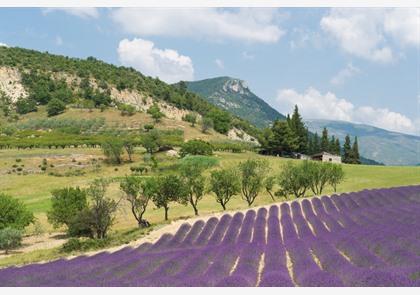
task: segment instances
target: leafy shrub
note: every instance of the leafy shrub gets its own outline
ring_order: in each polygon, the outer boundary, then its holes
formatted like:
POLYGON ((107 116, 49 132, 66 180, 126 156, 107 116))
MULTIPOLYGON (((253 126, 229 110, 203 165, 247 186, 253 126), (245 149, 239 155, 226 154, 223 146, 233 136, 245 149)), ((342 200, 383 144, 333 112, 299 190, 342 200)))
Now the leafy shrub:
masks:
POLYGON ((20 200, 12 198, 11 196, 0 193, 0 230, 8 227, 20 230, 24 229, 25 227, 34 222, 34 217, 33 213, 29 211, 26 207, 20 200))
POLYGON ((32 112, 36 112, 37 110, 36 102, 32 100, 28 99, 21 99, 17 101, 15 105, 16 105, 16 112, 19 114, 26 114, 32 112))
POLYGON ((54 98, 50 100, 47 105, 47 113, 49 117, 54 116, 60 114, 64 112, 66 108, 66 106, 64 102, 57 98, 54 98))
POLYGON ((193 113, 190 113, 186 114, 186 115, 182 117, 182 120, 190 123, 192 128, 193 127, 194 127, 197 121, 197 115, 193 113))
POLYGON ((190 140, 182 145, 180 152, 181 157, 185 157, 187 155, 206 155, 208 156, 213 154, 213 148, 211 144, 202 140, 190 140))
POLYGON ((124 116, 131 116, 135 114, 136 110, 137 109, 133 106, 128 104, 120 104, 119 103, 118 108, 121 112, 121 115, 124 116))

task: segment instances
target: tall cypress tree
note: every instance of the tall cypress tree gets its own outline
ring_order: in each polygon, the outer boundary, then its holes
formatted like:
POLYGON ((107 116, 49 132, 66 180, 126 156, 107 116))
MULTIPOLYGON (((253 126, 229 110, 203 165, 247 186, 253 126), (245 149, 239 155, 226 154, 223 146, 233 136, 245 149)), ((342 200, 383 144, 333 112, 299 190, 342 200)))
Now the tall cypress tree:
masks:
POLYGON ((346 163, 351 163, 352 161, 352 152, 351 141, 349 135, 347 134, 345 138, 345 142, 343 146, 343 162, 346 163))
POLYGON ((322 130, 321 145, 321 152, 328 152, 329 150, 329 145, 328 132, 327 128, 324 127, 323 132, 322 130))
POLYGON ((358 140, 356 135, 352 148, 352 163, 356 164, 360 164, 360 158, 358 146, 358 140))
POLYGON ((341 147, 339 139, 337 138, 335 141, 334 152, 336 155, 340 155, 341 153, 341 147))
POLYGON ((298 145, 297 152, 302 153, 307 153, 308 141, 308 131, 299 112, 298 107, 296 104, 291 119, 288 114, 288 123, 290 127, 296 138, 298 145))
POLYGON ((333 135, 330 140, 329 145, 328 152, 332 154, 335 154, 335 136, 333 135))
POLYGON ((315 133, 314 137, 313 138, 313 144, 314 154, 317 153, 319 153, 321 151, 320 140, 318 133, 315 133))

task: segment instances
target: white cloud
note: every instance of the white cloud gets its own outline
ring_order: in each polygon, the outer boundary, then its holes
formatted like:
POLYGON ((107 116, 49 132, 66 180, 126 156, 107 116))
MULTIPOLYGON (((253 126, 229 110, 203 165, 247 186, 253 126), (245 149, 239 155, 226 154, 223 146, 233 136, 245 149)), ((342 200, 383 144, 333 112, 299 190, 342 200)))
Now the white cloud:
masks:
POLYGON ((420 9, 414 8, 394 8, 390 9, 382 8, 367 9, 359 8, 332 8, 327 15, 322 18, 320 24, 322 29, 335 40, 336 40, 344 51, 350 54, 376 62, 383 63, 388 63, 396 60, 395 47, 408 46, 420 46, 420 9))
POLYGON ((58 46, 59 46, 63 45, 63 41, 61 37, 62 36, 56 36, 55 40, 55 44, 58 46))
POLYGON ((9 47, 7 44, 3 43, 0 42, 0 48, 1 46, 5 47, 9 47))
POLYGON ((154 77, 158 77, 162 80, 169 83, 174 83, 183 80, 193 80, 194 74, 193 64, 190 57, 179 54, 176 50, 170 49, 158 49, 153 42, 135 37, 133 40, 124 39, 120 41, 118 49, 118 55, 121 63, 126 66, 130 66, 140 71, 144 74, 154 77))
POLYGON ((61 11, 71 15, 87 19, 91 18, 95 18, 95 19, 99 17, 99 11, 97 8, 91 7, 76 7, 70 8, 46 8, 42 10, 44 14, 46 14, 57 11, 61 11))
POLYGON ((253 60, 255 57, 255 55, 250 53, 246 51, 243 51, 242 53, 242 57, 245 59, 249 60, 253 60))
POLYGON ((303 48, 310 45, 317 49, 321 48, 324 41, 321 34, 317 31, 312 31, 307 29, 301 28, 294 28, 291 33, 291 40, 289 44, 291 49, 293 50, 301 48, 303 48))
POLYGON ((391 111, 386 108, 374 108, 370 106, 355 107, 352 103, 345 99, 336 97, 334 93, 328 92, 324 94, 320 93, 317 89, 310 87, 303 93, 299 93, 292 89, 283 89, 279 91, 276 101, 277 108, 280 112, 287 113, 291 111, 294 105, 298 105, 300 111, 303 117, 309 119, 319 119, 340 120, 371 125, 393 131, 412 134, 415 134, 416 130, 415 122, 402 114, 391 111))
POLYGON ((346 65, 346 67, 339 71, 335 76, 331 78, 330 83, 334 85, 341 85, 343 84, 349 79, 360 72, 361 71, 350 63, 346 65))
POLYGON ((220 69, 224 69, 225 66, 224 65, 223 61, 220 59, 215 59, 215 63, 218 68, 220 69))
POLYGON ((203 38, 214 41, 219 41, 225 39, 231 39, 251 42, 272 43, 277 42, 285 33, 277 24, 280 15, 277 9, 262 9, 250 8, 230 9, 207 8, 121 8, 112 12, 112 17, 115 22, 120 25, 125 32, 142 36, 184 36, 198 38, 203 38))

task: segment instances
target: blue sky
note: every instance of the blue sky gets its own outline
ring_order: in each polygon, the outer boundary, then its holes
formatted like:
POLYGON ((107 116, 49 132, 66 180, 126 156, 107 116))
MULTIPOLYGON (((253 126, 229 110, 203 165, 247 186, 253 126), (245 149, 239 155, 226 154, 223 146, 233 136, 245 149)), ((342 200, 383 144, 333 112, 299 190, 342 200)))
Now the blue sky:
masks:
POLYGON ((114 64, 131 66, 148 75, 157 76, 170 83, 182 80, 197 80, 219 76, 229 76, 245 80, 252 91, 283 113, 290 112, 294 103, 298 104, 305 118, 336 119, 368 124, 387 129, 413 134, 417 133, 420 122, 418 117, 420 50, 420 9, 334 9, 318 8, 240 9, 205 8, 187 9, 106 8, 52 9, 0 8, 0 43, 77 57, 93 56, 114 64))

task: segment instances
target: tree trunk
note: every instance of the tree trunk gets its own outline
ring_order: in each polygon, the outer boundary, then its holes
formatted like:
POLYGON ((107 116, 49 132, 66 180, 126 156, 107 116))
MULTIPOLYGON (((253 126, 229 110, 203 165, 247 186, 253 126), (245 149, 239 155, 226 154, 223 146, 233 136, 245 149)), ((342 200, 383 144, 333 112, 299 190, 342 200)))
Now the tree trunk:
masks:
POLYGON ((168 219, 168 212, 169 208, 167 207, 163 208, 165 209, 165 221, 169 220, 168 219))
POLYGON ((225 204, 223 203, 221 203, 221 205, 224 211, 225 210, 226 210, 225 204))

